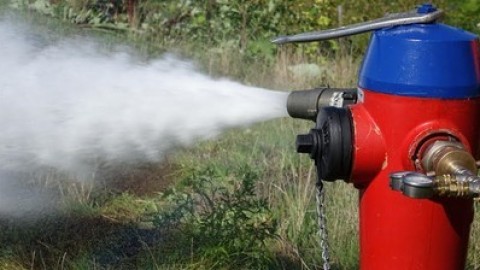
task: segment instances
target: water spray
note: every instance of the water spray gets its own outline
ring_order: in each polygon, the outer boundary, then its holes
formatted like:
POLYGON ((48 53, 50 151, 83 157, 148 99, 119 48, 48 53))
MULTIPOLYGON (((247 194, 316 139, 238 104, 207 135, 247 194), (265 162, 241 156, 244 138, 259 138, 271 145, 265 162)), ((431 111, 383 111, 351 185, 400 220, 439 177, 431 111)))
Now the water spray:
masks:
MULTIPOLYGON (((28 31, 28 27, 0 19, 0 49, 2 56, 0 67, 0 123, 2 130, 0 135, 0 215, 8 210, 1 207, 21 204, 23 199, 39 197, 34 194, 23 196, 24 192, 14 184, 19 178, 14 176, 45 168, 61 171, 76 180, 90 179, 99 165, 134 164, 149 162, 159 162, 175 148, 192 146, 196 141, 214 138, 227 129, 246 126, 287 115, 285 105, 289 94, 245 85, 223 78, 213 78, 202 73, 195 64, 172 55, 165 55, 157 59, 143 60, 121 48, 116 48, 111 52, 102 53, 97 44, 81 38, 47 42, 38 35, 28 31)), ((34 200, 33 208, 42 204, 34 200)))

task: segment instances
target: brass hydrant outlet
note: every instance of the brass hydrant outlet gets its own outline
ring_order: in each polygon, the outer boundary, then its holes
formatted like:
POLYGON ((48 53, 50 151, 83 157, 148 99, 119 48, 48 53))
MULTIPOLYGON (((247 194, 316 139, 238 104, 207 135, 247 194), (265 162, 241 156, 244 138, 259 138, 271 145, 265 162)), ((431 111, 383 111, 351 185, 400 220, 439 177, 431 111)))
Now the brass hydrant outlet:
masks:
POLYGON ((405 171, 392 173, 390 176, 390 186, 393 190, 402 192, 406 196, 414 198, 448 197, 471 198, 478 198, 480 195, 480 177, 476 176, 477 168, 476 163, 473 157, 465 148, 461 143, 452 141, 436 141, 427 149, 422 159, 422 164, 425 170, 429 175, 434 174, 434 176, 428 176, 422 173, 405 171))
POLYGON ((432 172, 436 175, 452 175, 461 174, 476 175, 477 169, 476 162, 472 155, 468 152, 462 144, 458 142, 446 141, 436 141, 427 149, 422 159, 422 165, 427 173, 432 172))

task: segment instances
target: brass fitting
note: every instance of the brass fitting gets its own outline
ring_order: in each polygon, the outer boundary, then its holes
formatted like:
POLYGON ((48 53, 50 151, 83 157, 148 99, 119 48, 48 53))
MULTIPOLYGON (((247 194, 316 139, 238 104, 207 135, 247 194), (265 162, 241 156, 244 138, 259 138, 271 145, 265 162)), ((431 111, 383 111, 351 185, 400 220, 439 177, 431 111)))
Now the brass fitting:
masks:
POLYGON ((395 172, 390 175, 390 186, 393 190, 402 192, 405 196, 418 199, 435 197, 433 196, 443 197, 476 198, 480 197, 480 177, 476 175, 477 169, 476 163, 473 157, 464 147, 461 143, 454 141, 437 141, 428 147, 422 158, 422 164, 428 175, 434 174, 435 177, 426 175, 416 172, 411 172, 405 171, 395 172))
POLYGON ((469 197, 471 196, 470 192, 469 183, 468 181, 460 181, 463 179, 458 179, 457 175, 442 175, 434 178, 433 183, 434 189, 434 193, 439 196, 444 197, 469 197))
POLYGON ((456 174, 465 175, 472 175, 477 172, 477 168, 475 160, 471 154, 467 151, 461 143, 449 141, 436 141, 427 149, 422 159, 422 164, 427 173, 433 171, 437 175, 458 175, 456 174))

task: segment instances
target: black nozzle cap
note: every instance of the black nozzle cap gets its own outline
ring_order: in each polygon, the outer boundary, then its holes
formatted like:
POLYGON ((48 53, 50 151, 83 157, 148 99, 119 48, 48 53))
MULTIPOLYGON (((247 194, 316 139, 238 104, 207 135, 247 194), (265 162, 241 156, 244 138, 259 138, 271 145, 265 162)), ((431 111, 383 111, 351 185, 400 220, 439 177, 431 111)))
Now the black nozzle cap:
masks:
POLYGON ((301 135, 297 135, 296 142, 296 149, 298 153, 311 153, 315 145, 314 136, 311 134, 299 134, 301 135))
POLYGON ((296 149, 298 153, 304 153, 309 154, 312 159, 315 159, 316 156, 319 151, 319 147, 322 147, 319 144, 318 134, 319 130, 313 129, 307 134, 303 134, 297 135, 296 142, 296 149))

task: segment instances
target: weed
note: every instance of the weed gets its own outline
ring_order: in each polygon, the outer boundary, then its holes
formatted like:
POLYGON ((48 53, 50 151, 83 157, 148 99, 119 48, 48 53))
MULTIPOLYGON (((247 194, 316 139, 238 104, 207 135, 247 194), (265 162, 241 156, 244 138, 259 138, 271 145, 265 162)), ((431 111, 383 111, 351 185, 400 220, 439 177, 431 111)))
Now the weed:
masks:
POLYGON ((236 176, 239 182, 232 180, 227 183, 219 183, 224 180, 224 175, 217 170, 211 168, 201 171, 192 173, 185 181, 186 192, 174 192, 168 195, 173 197, 175 207, 169 211, 158 216, 153 223, 160 227, 164 227, 166 222, 175 221, 181 232, 190 243, 192 256, 195 260, 210 262, 213 268, 224 268, 228 266, 232 268, 245 267, 249 269, 259 269, 266 268, 274 263, 274 259, 265 243, 276 238, 276 231, 277 223, 272 214, 266 200, 258 197, 255 190, 255 184, 258 179, 258 174, 250 168, 242 167, 236 176))

